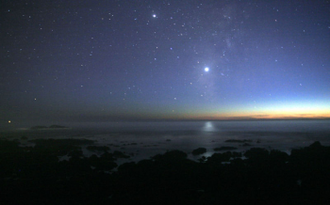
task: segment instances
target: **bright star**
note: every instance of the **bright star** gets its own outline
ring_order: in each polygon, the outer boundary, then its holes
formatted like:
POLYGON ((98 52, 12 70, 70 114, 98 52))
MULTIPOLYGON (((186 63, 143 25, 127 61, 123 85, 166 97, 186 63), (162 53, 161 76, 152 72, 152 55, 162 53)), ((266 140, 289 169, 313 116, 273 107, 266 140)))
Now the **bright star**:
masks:
POLYGON ((155 18, 157 17, 156 14, 153 14, 152 17, 155 18))
POLYGON ((207 68, 206 66, 204 69, 205 72, 208 72, 209 70, 208 66, 207 68))

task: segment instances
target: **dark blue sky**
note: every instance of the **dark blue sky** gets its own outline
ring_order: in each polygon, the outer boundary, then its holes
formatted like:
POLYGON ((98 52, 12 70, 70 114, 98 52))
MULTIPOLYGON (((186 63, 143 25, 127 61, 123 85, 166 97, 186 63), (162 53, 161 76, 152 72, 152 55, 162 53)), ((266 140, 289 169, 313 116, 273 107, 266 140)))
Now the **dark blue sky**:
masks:
POLYGON ((325 0, 305 1, 296 0, 286 1, 173 1, 117 1, 21 1, 5 1, 1 6, 1 34, 0 118, 2 124, 8 123, 78 121, 97 121, 161 119, 246 119, 253 118, 330 117, 330 2, 325 0))

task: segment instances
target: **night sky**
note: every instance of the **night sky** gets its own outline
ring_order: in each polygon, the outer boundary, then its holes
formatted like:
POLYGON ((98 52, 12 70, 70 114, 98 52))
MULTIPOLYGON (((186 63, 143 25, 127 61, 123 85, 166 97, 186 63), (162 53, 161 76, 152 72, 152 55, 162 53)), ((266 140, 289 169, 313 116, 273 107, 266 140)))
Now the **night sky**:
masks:
POLYGON ((300 0, 278 1, 163 0, 130 0, 91 1, 37 0, 25 1, 1 1, 0 33, 1 37, 0 118, 2 125, 29 122, 89 122, 127 120, 200 120, 270 118, 313 118, 330 117, 330 1, 321 0, 305 1, 300 0))

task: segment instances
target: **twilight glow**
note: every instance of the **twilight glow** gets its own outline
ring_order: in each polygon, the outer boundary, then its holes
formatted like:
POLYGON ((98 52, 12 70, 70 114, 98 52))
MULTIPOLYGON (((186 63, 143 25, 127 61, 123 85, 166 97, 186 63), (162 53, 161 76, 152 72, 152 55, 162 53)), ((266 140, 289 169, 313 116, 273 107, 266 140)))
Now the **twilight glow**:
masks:
POLYGON ((17 3, 9 0, 2 5, 1 19, 2 34, 1 64, 2 70, 0 89, 0 112, 1 126, 8 124, 42 122, 118 121, 125 120, 198 120, 328 118, 330 118, 330 22, 329 3, 321 0, 305 2, 295 0, 290 3, 278 1, 252 2, 230 1, 226 2, 220 1, 103 1, 97 2, 88 0, 74 1, 69 2, 17 3))

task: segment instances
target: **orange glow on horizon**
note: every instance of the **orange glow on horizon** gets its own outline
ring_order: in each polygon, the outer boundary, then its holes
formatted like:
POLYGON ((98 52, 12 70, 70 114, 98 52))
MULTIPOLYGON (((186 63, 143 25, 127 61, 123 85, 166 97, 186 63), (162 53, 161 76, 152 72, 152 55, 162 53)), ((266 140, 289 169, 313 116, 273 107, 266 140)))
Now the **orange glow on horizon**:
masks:
POLYGON ((239 120, 260 119, 260 120, 264 119, 268 120, 277 119, 330 119, 330 110, 315 110, 312 112, 304 112, 296 110, 292 110, 290 111, 286 110, 281 112, 279 111, 275 111, 243 112, 233 112, 221 113, 217 112, 197 113, 181 114, 179 113, 165 116, 165 119, 172 120, 170 119, 183 120, 239 120))
POLYGON ((197 118, 203 120, 211 119, 216 120, 234 120, 263 119, 330 119, 330 107, 325 103, 321 104, 303 103, 287 103, 285 104, 279 104, 275 106, 270 107, 266 105, 262 106, 258 108, 237 109, 237 111, 222 111, 215 112, 209 111, 206 113, 199 113, 191 118, 197 118))

